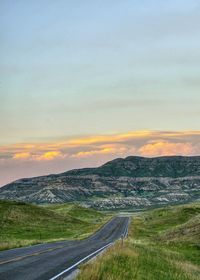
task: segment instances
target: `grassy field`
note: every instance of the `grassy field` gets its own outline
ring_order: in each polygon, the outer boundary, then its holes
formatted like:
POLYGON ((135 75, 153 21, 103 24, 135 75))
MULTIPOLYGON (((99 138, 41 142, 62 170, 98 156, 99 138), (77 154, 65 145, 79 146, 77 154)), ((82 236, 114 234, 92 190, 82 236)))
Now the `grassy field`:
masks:
POLYGON ((48 205, 46 208, 53 211, 58 214, 62 215, 63 216, 69 216, 79 220, 84 221, 88 223, 96 223, 101 222, 105 215, 100 212, 97 211, 90 208, 85 208, 79 205, 78 205, 71 203, 67 203, 69 204, 64 204, 48 205))
POLYGON ((200 204, 191 204, 189 205, 175 206, 146 212, 134 217, 130 225, 129 236, 123 245, 119 242, 109 249, 104 254, 100 256, 93 262, 81 266, 81 271, 77 280, 137 280, 195 280, 200 279, 200 204))
POLYGON ((0 250, 46 242, 67 239, 85 238, 96 230, 109 219, 109 216, 105 216, 104 214, 91 209, 84 208, 80 206, 72 204, 65 204, 41 207, 21 202, 0 201, 0 250))

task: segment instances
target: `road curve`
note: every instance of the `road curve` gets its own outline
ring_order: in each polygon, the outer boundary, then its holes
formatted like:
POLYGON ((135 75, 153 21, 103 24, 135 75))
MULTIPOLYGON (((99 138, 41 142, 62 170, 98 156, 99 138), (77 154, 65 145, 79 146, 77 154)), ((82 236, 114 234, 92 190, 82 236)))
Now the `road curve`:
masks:
POLYGON ((63 279, 63 277, 71 273, 73 269, 75 269, 79 262, 84 259, 86 260, 88 256, 92 256, 106 246, 120 238, 122 235, 126 235, 128 226, 129 218, 125 217, 115 217, 107 223, 99 230, 88 238, 83 240, 66 241, 43 244, 27 247, 8 250, 0 252, 0 280, 36 280, 63 279), (73 268, 67 271, 71 266, 73 268), (64 270, 66 273, 61 274, 64 270))

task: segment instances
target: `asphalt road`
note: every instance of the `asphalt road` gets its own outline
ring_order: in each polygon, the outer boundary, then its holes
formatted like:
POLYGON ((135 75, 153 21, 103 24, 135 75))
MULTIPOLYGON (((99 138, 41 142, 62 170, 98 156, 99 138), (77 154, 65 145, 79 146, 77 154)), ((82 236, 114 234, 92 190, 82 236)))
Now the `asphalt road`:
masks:
POLYGON ((8 250, 0 252, 0 280, 49 280, 55 277, 55 279, 61 279, 72 272, 76 267, 76 265, 71 269, 60 276, 58 275, 83 259, 90 255, 95 256, 91 254, 97 251, 99 252, 101 248, 115 241, 125 234, 126 236, 129 218, 125 217, 115 217, 94 234, 85 240, 67 241, 57 242, 26 247, 8 250))

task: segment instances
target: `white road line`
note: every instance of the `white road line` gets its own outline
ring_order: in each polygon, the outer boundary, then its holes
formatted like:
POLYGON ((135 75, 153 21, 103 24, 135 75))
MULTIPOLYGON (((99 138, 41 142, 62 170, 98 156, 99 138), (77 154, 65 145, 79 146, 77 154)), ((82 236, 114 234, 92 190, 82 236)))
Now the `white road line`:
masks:
MULTIPOLYGON (((54 280, 56 279, 67 272, 71 270, 75 267, 77 266, 86 260, 103 250, 108 247, 109 247, 115 243, 113 242, 110 243, 104 246, 92 253, 82 259, 70 267, 66 269, 49 280, 54 280)), ((128 233, 128 230, 130 218, 129 219, 129 220, 125 229, 123 236, 126 237, 127 237, 128 233)))
POLYGON ((104 246, 92 253, 82 259, 70 267, 60 273, 49 280, 54 280, 56 279, 65 273, 69 271, 75 267, 80 264, 84 261, 96 254, 106 248, 111 246, 114 243, 110 243, 104 246))

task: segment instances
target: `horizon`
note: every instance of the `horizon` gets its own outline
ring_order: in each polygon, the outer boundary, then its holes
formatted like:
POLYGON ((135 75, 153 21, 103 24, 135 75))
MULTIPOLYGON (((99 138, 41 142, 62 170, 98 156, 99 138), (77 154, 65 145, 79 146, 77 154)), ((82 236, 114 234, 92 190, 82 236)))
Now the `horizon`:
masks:
POLYGON ((173 155, 193 156, 200 154, 200 129, 199 125, 200 115, 200 88, 199 75, 200 39, 199 35, 200 21, 200 3, 194 0, 188 1, 175 0, 163 1, 102 1, 55 1, 1 1, 0 6, 1 15, 0 19, 2 43, 0 47, 1 66, 0 97, 0 186, 21 178, 38 176, 91 166, 95 167, 115 158, 131 155, 151 157, 173 155))

